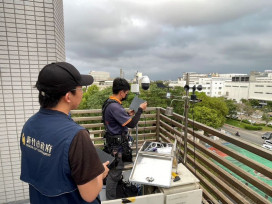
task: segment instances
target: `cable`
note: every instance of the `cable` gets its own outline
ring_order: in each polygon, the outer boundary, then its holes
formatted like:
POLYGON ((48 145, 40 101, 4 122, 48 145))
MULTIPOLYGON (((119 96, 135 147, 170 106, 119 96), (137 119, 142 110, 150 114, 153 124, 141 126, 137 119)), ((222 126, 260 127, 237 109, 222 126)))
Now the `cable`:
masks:
MULTIPOLYGON (((146 131, 145 133, 146 129, 145 129, 147 125, 146 120, 145 114, 143 112, 142 114, 144 118, 144 122, 145 121, 143 132, 144 130, 143 138, 145 142, 145 137, 146 131)), ((136 126, 132 129, 135 129, 135 132, 136 132, 136 126)), ((138 122, 139 124, 140 119, 138 122)), ((138 127, 139 129, 139 126, 138 127)), ((136 134, 136 133, 135 133, 135 134, 136 134)))
POLYGON ((175 138, 176 140, 175 128, 174 130, 173 120, 171 116, 171 124, 173 132, 175 138))
MULTIPOLYGON (((185 112, 185 108, 184 107, 183 114, 183 119, 181 123, 184 127, 185 112)), ((183 136, 184 134, 184 130, 182 128, 183 132, 183 136)), ((182 145, 182 144, 183 143, 179 144, 182 145)), ((188 105, 189 105, 189 104, 188 103, 188 105)), ((188 106, 188 108, 189 108, 189 107, 188 106)), ((184 141, 184 140, 183 139, 183 141, 184 141)), ((181 148, 180 147, 180 149, 181 149, 181 148)), ((184 156, 185 156, 185 155, 184 154, 184 156)))
MULTIPOLYGON (((185 108, 184 108, 182 116, 183 116, 183 121, 182 119, 181 123, 184 127, 185 112, 185 108)), ((178 141, 177 136, 174 132, 174 135, 176 139, 177 143, 176 148, 177 146, 177 152, 180 148, 181 150, 181 146, 179 149, 178 147, 178 141)), ((181 159, 181 155, 178 155, 177 162, 178 164, 181 159)), ((182 96, 177 96, 175 97, 184 99, 186 97, 182 96)), ((171 116, 171 123, 173 123, 173 120, 171 116)), ((171 105, 174 99, 171 101, 170 108, 171 106, 171 105)), ((175 99, 175 100, 180 101, 185 101, 183 100, 179 100, 175 99)), ((180 146, 182 145, 182 141, 180 142, 180 146)), ((174 126, 172 125, 173 130, 174 130, 174 126)), ((181 129, 183 132, 185 131, 181 128, 181 129)), ((188 107, 189 109, 189 105, 188 103, 188 107)), ((182 139, 180 136, 181 141, 182 139)))
POLYGON ((194 128, 195 130, 194 125, 194 101, 192 107, 192 112, 193 126, 193 131, 194 145, 194 162, 195 174, 196 176, 196 170, 195 157, 195 137, 194 128))
POLYGON ((145 132, 146 134, 145 129, 147 124, 146 123, 146 118, 144 113, 142 114, 143 116, 145 121, 144 130, 144 142, 145 140, 145 132))
POLYGON ((178 170, 178 165, 179 161, 178 154, 179 153, 178 150, 178 142, 177 133, 176 135, 175 131, 173 123, 173 120, 171 116, 171 124, 173 131, 173 132, 175 139, 176 144, 175 145, 175 151, 176 165, 176 175, 178 170))

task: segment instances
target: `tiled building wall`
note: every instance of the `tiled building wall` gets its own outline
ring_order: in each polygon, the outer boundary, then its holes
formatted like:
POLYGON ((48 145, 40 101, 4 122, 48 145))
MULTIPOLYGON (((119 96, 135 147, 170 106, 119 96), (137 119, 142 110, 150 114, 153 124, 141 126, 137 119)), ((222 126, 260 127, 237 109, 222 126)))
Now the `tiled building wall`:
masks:
POLYGON ((56 61, 63 61, 64 58, 65 60, 65 54, 64 33, 63 35, 64 30, 64 26, 63 11, 63 5, 62 1, 57 1, 55 0, 54 3, 54 7, 55 11, 54 16, 55 21, 55 25, 56 33, 55 31, 56 39, 56 46, 55 50, 56 54, 56 61))
POLYGON ((28 186, 19 180, 20 174, 20 150, 19 143, 21 130, 25 121, 39 109, 38 99, 37 101, 38 92, 33 86, 35 85, 39 71, 45 65, 51 62, 60 61, 65 61, 63 11, 62 0, 0 0, 0 203, 4 203, 9 202, 28 199, 28 186))

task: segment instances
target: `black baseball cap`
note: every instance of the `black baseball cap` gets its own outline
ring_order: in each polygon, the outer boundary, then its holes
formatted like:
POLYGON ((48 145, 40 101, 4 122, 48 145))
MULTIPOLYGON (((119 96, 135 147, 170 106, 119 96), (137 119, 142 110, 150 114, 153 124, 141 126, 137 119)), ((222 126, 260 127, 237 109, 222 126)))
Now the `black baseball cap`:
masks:
POLYGON ((65 94, 73 89, 77 86, 87 86, 92 84, 93 82, 93 77, 90 75, 81 75, 79 72, 73 65, 66 62, 55 62, 57 63, 52 63, 45 66, 39 73, 38 79, 36 83, 36 86, 38 90, 44 92, 49 95, 52 94, 65 94))

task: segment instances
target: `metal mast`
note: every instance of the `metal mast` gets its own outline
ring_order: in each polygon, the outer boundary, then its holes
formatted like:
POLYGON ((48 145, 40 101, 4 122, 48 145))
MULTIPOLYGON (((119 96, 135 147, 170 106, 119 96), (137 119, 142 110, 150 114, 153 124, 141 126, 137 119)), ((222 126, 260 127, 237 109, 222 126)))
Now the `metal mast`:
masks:
POLYGON ((186 73, 186 83, 185 88, 186 94, 184 108, 184 127, 185 125, 184 134, 184 158, 183 163, 186 164, 187 156, 187 140, 188 118, 189 102, 189 73, 186 73))

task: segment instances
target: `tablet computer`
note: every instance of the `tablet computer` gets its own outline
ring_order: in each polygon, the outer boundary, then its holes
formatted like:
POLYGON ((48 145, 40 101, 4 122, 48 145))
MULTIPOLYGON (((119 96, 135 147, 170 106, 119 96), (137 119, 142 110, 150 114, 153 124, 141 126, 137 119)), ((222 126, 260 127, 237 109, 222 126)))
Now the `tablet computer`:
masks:
POLYGON ((108 166, 114 161, 115 157, 114 157, 100 149, 96 147, 95 146, 96 150, 96 151, 98 155, 101 162, 103 163, 107 161, 111 162, 109 163, 108 166))
POLYGON ((129 107, 130 110, 135 110, 133 111, 137 112, 140 105, 141 104, 145 102, 146 102, 146 101, 140 98, 137 97, 139 96, 135 96, 131 103, 129 107))

